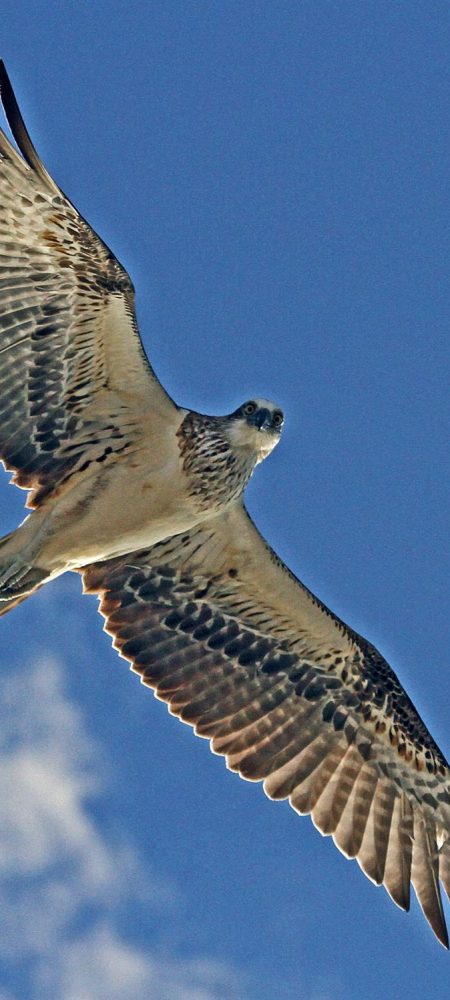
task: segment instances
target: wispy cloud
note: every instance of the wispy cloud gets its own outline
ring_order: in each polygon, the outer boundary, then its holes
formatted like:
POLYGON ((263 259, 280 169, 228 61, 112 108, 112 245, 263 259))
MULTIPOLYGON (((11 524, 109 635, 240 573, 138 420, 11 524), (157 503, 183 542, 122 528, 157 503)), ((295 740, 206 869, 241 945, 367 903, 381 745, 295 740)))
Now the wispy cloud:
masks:
POLYGON ((4 983, 0 985, 0 1000, 17 1000, 9 991, 14 980, 13 968, 27 968, 27 991, 34 1000, 130 1000, 226 1000, 244 996, 236 974, 229 967, 204 957, 180 957, 137 945, 127 935, 120 918, 123 908, 151 895, 155 909, 163 910, 167 921, 177 902, 175 889, 143 870, 137 853, 127 842, 115 843, 105 833, 92 807, 102 794, 101 752, 86 732, 81 712, 64 694, 62 665, 46 661, 2 685, 0 704, 2 722, 0 742, 0 897, 2 916, 0 951, 5 970, 4 983))
POLYGON ((239 993, 232 988, 232 977, 228 968, 212 962, 154 958, 129 945, 107 925, 96 926, 92 933, 64 945, 53 966, 50 977, 42 980, 42 995, 48 996, 57 982, 57 996, 69 1000, 124 1000, 147 997, 157 1000, 217 1000, 221 998, 238 997, 239 993))

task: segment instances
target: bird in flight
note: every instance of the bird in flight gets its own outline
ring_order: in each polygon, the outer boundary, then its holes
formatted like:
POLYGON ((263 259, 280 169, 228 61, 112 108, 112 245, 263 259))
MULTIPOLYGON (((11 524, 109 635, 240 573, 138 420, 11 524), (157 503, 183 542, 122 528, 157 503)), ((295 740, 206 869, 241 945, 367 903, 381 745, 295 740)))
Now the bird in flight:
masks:
POLYGON ((81 573, 85 592, 98 593, 106 628, 119 652, 162 701, 246 779, 264 782, 264 790, 272 799, 287 799, 298 813, 311 814, 314 824, 377 884, 383 884, 399 907, 408 910, 411 884, 438 940, 449 947, 439 883, 450 893, 450 772, 446 761, 389 665, 372 645, 335 616, 286 567, 266 543, 246 512, 242 495, 256 465, 268 456, 280 439, 284 414, 274 403, 254 397, 226 416, 207 416, 176 405, 158 381, 144 353, 135 318, 133 286, 125 270, 48 174, 30 140, 3 63, 0 64, 0 96, 17 150, 0 129, 0 456, 14 483, 28 492, 29 517, 0 543, 0 614, 4 614, 51 579, 69 570, 81 573))

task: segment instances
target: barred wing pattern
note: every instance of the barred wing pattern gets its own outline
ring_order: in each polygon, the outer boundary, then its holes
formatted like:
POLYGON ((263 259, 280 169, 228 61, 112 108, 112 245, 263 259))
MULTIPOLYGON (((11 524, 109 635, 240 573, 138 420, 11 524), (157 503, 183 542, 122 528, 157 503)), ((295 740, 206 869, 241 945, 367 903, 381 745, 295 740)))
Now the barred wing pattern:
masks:
POLYGON ((310 814, 319 831, 332 837, 345 856, 356 858, 369 879, 384 886, 401 909, 409 908, 410 881, 438 939, 449 947, 438 881, 450 892, 450 775, 448 766, 392 670, 376 649, 334 617, 284 566, 260 536, 243 507, 138 553, 92 565, 84 573, 85 591, 101 593, 100 610, 116 647, 159 698, 169 703, 170 711, 194 727, 197 735, 210 739, 212 751, 226 756, 228 767, 250 780, 262 780, 270 798, 288 799, 297 813, 310 814))
POLYGON ((165 416, 175 412, 174 405, 155 377, 144 354, 135 319, 133 287, 125 270, 52 180, 39 159, 26 130, 4 66, 0 62, 0 93, 9 125, 22 155, 18 153, 0 129, 0 454, 7 469, 15 471, 14 483, 33 492, 27 506, 37 506, 68 473, 92 460, 101 461, 125 447, 133 425, 150 406, 165 416))

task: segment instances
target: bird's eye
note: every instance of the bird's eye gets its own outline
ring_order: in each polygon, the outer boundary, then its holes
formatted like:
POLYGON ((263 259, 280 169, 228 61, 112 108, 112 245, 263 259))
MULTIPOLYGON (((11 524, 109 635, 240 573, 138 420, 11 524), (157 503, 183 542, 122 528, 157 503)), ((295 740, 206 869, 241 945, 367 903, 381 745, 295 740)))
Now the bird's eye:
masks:
POLYGON ((282 425, 283 421, 283 415, 281 411, 275 411, 273 415, 272 422, 274 427, 279 427, 282 425))
POLYGON ((249 402, 243 406, 243 411, 246 416, 254 414, 256 412, 257 406, 255 402, 249 402))

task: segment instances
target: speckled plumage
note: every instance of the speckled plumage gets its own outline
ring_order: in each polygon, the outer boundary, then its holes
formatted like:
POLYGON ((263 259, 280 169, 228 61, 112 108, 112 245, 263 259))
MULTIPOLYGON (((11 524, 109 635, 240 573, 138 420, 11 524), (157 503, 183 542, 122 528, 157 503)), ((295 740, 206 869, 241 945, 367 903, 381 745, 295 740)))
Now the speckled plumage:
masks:
POLYGON ((192 531, 125 558, 90 567, 84 574, 85 589, 103 594, 100 608, 118 651, 182 720, 194 726, 197 734, 211 740, 212 751, 226 755, 228 766, 249 780, 263 780, 268 796, 288 800, 299 813, 310 813, 321 833, 331 835, 345 856, 356 857, 364 872, 378 884, 383 883, 399 907, 408 908, 410 880, 437 936, 446 944, 447 940, 439 888, 439 875, 449 893, 450 774, 445 760, 389 665, 377 650, 332 615, 278 562, 242 509, 229 512, 192 531))
POLYGON ((219 510, 224 505, 239 499, 249 481, 255 465, 254 457, 245 452, 239 454, 232 446, 226 434, 227 423, 222 419, 189 412, 181 424, 177 435, 179 439, 183 470, 187 478, 189 492, 203 510, 212 513, 215 508, 219 510))
MULTIPOLYGON (((135 397, 139 386, 143 398, 150 387, 155 392, 156 380, 145 360, 134 317, 132 285, 125 271, 44 172, 31 171, 13 149, 4 135, 0 132, 1 189, 0 237, 1 243, 1 296, 0 325, 2 361, 0 380, 0 448, 6 468, 13 470, 16 485, 32 490, 27 505, 36 507, 85 460, 100 461, 127 445, 123 424, 127 389, 131 375, 135 397), (121 316, 120 335, 128 325, 127 350, 114 336, 113 322, 106 327, 104 320, 116 312, 121 316), (115 363, 112 369, 109 355, 113 354, 115 363), (102 407, 102 394, 109 397, 102 407), (91 411, 93 400, 99 404, 91 411)), ((162 405, 166 394, 159 386, 162 405)))
POLYGON ((107 629, 121 655, 168 706, 246 779, 262 781, 269 797, 289 800, 296 812, 310 813, 316 825, 377 884, 383 883, 398 906, 408 909, 411 882, 437 938, 448 947, 439 883, 450 893, 450 775, 448 765, 391 668, 372 645, 345 625, 295 578, 261 537, 243 507, 242 494, 254 468, 277 444, 282 424, 282 412, 265 400, 250 401, 226 417, 209 417, 177 407, 161 387, 144 356, 134 314, 132 285, 125 271, 51 179, 31 144, 4 69, 0 64, 0 92, 20 156, 0 131, 0 455, 19 486, 28 489, 32 514, 16 532, 0 541, 0 615, 52 577, 72 568, 82 572, 86 591, 99 593, 107 629))

